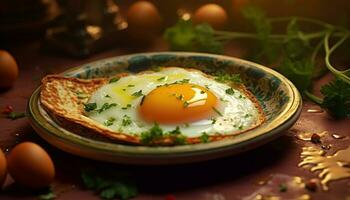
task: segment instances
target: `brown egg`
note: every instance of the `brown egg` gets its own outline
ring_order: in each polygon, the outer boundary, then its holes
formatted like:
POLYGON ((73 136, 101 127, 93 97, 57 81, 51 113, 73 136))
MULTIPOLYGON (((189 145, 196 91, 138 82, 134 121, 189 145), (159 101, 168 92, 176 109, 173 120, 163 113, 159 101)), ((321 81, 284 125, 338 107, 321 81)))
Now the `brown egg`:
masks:
POLYGON ((16 62, 12 55, 8 52, 4 50, 0 50, 0 88, 7 88, 12 86, 16 80, 18 76, 18 67, 16 62))
POLYGON ((0 189, 5 180, 7 173, 7 164, 5 156, 2 151, 0 148, 0 189))
POLYGON ((198 24, 199 23, 206 23, 210 24, 213 28, 218 29, 219 29, 223 28, 226 24, 228 20, 228 17, 226 11, 220 6, 216 4, 205 4, 196 10, 193 17, 193 21, 198 24))
POLYGON ((154 39, 161 29, 162 19, 157 8, 151 3, 147 1, 137 1, 130 6, 127 12, 128 32, 130 37, 137 42, 147 42, 150 40, 154 39))
POLYGON ((48 186, 53 182, 55 174, 55 170, 54 165, 50 157, 45 150, 38 145, 34 143, 30 142, 23 142, 14 147, 10 153, 7 160, 8 162, 8 170, 15 182, 21 185, 29 188, 36 189, 42 188, 48 186))

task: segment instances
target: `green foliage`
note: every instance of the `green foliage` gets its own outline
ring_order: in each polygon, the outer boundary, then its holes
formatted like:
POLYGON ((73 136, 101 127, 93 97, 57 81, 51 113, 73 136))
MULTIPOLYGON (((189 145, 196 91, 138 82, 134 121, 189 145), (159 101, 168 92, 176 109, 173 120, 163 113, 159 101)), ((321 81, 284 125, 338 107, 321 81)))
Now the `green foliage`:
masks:
POLYGON ((216 39, 214 35, 214 31, 210 25, 206 24, 201 24, 194 26, 191 20, 179 20, 174 26, 169 28, 165 31, 164 36, 165 40, 169 43, 171 50, 176 51, 195 51, 213 53, 222 53, 223 49, 223 43, 216 39))
POLYGON ((350 116, 350 85, 339 79, 335 79, 335 80, 325 85, 321 88, 321 92, 324 96, 323 103, 322 101, 321 106, 327 110, 334 118, 339 119, 344 118, 350 116))
POLYGON ((82 170, 81 177, 83 182, 87 189, 93 190, 99 194, 102 199, 112 199, 119 198, 123 200, 126 200, 136 196, 138 193, 137 188, 135 184, 131 183, 129 178, 123 174, 109 173, 108 176, 100 174, 95 171, 89 170, 82 170))

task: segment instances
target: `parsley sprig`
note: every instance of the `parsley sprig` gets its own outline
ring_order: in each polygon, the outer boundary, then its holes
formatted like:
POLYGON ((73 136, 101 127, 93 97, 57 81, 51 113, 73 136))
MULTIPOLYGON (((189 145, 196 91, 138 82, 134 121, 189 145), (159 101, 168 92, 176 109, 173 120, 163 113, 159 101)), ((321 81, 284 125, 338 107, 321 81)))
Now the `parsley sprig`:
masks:
POLYGON ((124 174, 118 174, 111 172, 104 176, 103 174, 97 173, 97 171, 91 170, 82 170, 81 177, 84 184, 88 189, 96 191, 102 199, 114 199, 117 197, 122 200, 126 200, 136 196, 138 192, 136 185, 131 182, 129 178, 124 174))
POLYGON ((208 52, 211 53, 222 53, 223 46, 229 41, 240 39, 248 39, 256 41, 256 45, 249 54, 248 59, 261 63, 269 65, 272 63, 277 66, 277 70, 283 74, 293 82, 300 91, 316 103, 320 104, 324 108, 333 116, 337 118, 342 118, 350 116, 349 91, 345 89, 350 87, 350 69, 344 70, 339 70, 334 67, 331 62, 331 55, 343 44, 347 41, 350 35, 350 30, 346 28, 334 25, 315 19, 293 16, 289 17, 271 18, 267 18, 263 10, 253 6, 249 6, 242 9, 242 14, 255 30, 255 32, 238 32, 214 30, 207 24, 193 25, 191 21, 185 21, 181 19, 179 22, 165 31, 164 38, 169 44, 171 50, 208 52), (327 70, 333 74, 335 80, 325 85, 321 91, 323 95, 323 99, 315 96, 310 92, 312 85, 312 79, 320 76, 327 70), (274 33, 274 27, 283 24, 286 26, 285 32, 274 33), (316 27, 315 31, 306 31, 301 27, 316 27), (324 62, 320 63, 318 58, 324 57, 324 62))

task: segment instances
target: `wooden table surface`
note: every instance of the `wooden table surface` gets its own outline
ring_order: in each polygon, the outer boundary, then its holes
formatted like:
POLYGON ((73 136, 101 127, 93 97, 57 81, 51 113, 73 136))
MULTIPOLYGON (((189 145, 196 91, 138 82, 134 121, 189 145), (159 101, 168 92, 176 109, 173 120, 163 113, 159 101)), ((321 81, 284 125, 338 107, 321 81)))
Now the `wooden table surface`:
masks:
MULTIPOLYGON (((173 166, 157 166, 151 167, 123 165, 104 163, 77 157, 61 151, 51 146, 39 137, 31 127, 26 118, 15 120, 0 118, 0 148, 7 153, 13 146, 22 141, 33 141, 41 145, 51 156, 55 164, 57 174, 52 187, 59 199, 100 199, 92 192, 84 189, 80 177, 80 170, 87 167, 93 167, 99 169, 106 167, 118 171, 128 171, 134 177, 140 193, 135 199, 144 200, 153 199, 210 200, 259 199, 261 194, 265 196, 272 195, 277 196, 281 199, 295 199, 299 198, 321 200, 335 200, 350 199, 350 187, 348 179, 339 180, 330 183, 328 191, 323 191, 319 186, 315 192, 309 191, 302 187, 289 187, 286 192, 279 192, 279 183, 292 184, 296 176, 301 178, 304 183, 310 179, 317 178, 318 172, 310 172, 308 168, 297 167, 301 160, 300 155, 303 147, 316 145, 308 141, 299 140, 296 136, 303 132, 312 132, 317 133, 325 131, 330 133, 321 139, 323 143, 332 145, 331 149, 326 151, 326 155, 331 155, 338 150, 347 148, 350 144, 350 119, 335 121, 325 112, 313 113, 307 111, 311 109, 321 109, 316 105, 309 102, 304 102, 302 114, 300 118, 294 126, 281 137, 261 147, 242 154, 222 159, 193 164, 173 166), (347 137, 340 139, 330 137, 333 132, 347 137)), ((29 97, 35 88, 40 84, 40 79, 47 73, 58 73, 69 68, 102 58, 139 52, 167 50, 161 41, 148 48, 138 49, 115 48, 92 56, 86 59, 76 59, 65 56, 49 54, 40 50, 40 42, 34 41, 15 47, 8 48, 18 62, 20 69, 19 79, 11 89, 0 92, 0 108, 10 105, 17 111, 25 111, 29 97)), ((35 199, 36 196, 27 192, 17 190, 0 193, 0 199, 35 199)), ((239 55, 233 48, 227 50, 227 55, 239 55)), ((6 181, 5 186, 11 185, 12 180, 9 176, 6 181)))

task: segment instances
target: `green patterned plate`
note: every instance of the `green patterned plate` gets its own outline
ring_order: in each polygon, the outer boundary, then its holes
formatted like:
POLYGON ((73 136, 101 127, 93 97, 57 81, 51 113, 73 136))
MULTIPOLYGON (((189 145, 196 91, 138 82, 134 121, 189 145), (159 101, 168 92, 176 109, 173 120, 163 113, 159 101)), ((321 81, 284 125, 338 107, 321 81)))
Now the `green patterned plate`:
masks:
POLYGON ((27 112, 33 127, 41 137, 51 144, 64 151, 77 155, 93 159, 120 163, 131 164, 157 165, 162 164, 173 164, 194 162, 208 160, 231 155, 251 149, 270 141, 280 135, 294 124, 300 115, 302 102, 301 97, 297 90, 290 81, 278 73, 266 67, 250 62, 236 58, 224 56, 197 53, 171 52, 163 52, 161 53, 149 53, 137 54, 115 57, 101 60, 71 69, 63 73, 63 75, 73 77, 83 78, 87 79, 92 78, 110 76, 125 71, 136 72, 159 66, 171 66, 196 68, 210 74, 218 70, 223 70, 228 73, 239 73, 245 84, 248 88, 257 98, 263 107, 267 120, 262 126, 252 130, 225 140, 203 144, 187 145, 168 147, 157 147, 135 146, 98 141, 93 139, 84 137, 69 131, 55 122, 42 108, 39 102, 40 87, 33 93, 30 99, 27 112))

